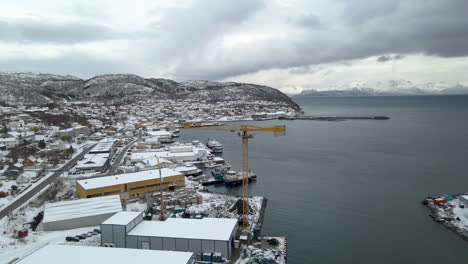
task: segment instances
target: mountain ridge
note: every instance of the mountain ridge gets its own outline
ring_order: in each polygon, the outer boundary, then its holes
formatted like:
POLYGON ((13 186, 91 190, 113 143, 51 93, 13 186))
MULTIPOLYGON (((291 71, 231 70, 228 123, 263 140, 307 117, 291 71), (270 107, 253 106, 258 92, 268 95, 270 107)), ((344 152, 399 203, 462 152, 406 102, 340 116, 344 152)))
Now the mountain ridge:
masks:
POLYGON ((257 101, 268 101, 286 105, 296 110, 301 109, 291 98, 277 89, 268 86, 245 83, 208 81, 204 80, 198 80, 179 82, 173 80, 161 78, 146 78, 133 74, 107 74, 95 76, 88 79, 83 79, 70 75, 59 75, 39 73, 10 73, 0 72, 0 102, 6 104, 19 101, 29 104, 44 104, 66 100, 115 100, 148 97, 159 99, 203 100, 212 102, 232 100, 257 101))
POLYGON ((367 82, 360 82, 356 81, 341 85, 328 87, 328 89, 320 90, 313 89, 305 90, 298 94, 292 95, 295 96, 399 96, 422 95, 459 95, 468 94, 468 87, 460 83, 452 84, 444 82, 437 82, 416 84, 410 81, 404 80, 390 80, 385 82, 379 81, 373 83, 367 82))

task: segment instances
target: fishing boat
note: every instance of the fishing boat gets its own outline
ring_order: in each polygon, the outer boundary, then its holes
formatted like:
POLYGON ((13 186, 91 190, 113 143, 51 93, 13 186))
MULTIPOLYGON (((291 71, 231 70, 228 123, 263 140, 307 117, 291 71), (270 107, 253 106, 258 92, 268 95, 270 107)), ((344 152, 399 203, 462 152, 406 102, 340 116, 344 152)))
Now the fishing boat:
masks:
POLYGON ((217 170, 215 170, 212 172, 211 173, 214 179, 219 180, 223 180, 224 178, 224 172, 221 170, 215 169, 217 170))
MULTIPOLYGON (((224 176, 224 183, 227 185, 232 186, 242 184, 243 177, 242 173, 243 172, 230 170, 226 172, 224 176)), ((250 171, 248 176, 249 182, 256 180, 257 177, 256 174, 250 171)))
POLYGON ((223 149, 222 144, 217 141, 218 140, 212 139, 208 139, 208 141, 206 145, 209 149, 210 148, 212 153, 222 153, 223 149))

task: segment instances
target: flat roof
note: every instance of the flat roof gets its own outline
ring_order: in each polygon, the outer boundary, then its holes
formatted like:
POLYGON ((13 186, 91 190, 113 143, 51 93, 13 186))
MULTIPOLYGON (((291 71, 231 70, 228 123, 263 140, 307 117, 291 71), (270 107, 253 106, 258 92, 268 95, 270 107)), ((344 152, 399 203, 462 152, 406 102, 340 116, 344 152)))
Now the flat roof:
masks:
POLYGON ((95 152, 110 151, 114 143, 114 141, 100 141, 88 152, 92 153, 95 152))
POLYGON ((85 155, 83 160, 78 161, 78 163, 76 166, 76 168, 81 168, 96 167, 100 167, 104 166, 108 159, 109 154, 107 153, 100 153, 98 154, 87 154, 85 155))
POLYGON ((117 248, 99 247, 81 246, 59 245, 48 245, 41 248, 18 262, 20 264, 36 264, 40 263, 55 264, 82 264, 85 258, 87 263, 110 263, 117 264, 140 263, 146 263, 149 261, 156 264, 187 264, 194 254, 190 252, 164 251, 158 250, 147 250, 137 249, 117 248))
POLYGON ((159 131, 146 131, 146 134, 153 136, 171 136, 174 134, 172 133, 167 131, 161 130, 159 131))
POLYGON ((110 196, 106 196, 93 198, 59 202, 46 204, 44 214, 44 222, 53 222, 57 221, 77 218, 89 216, 107 214, 112 213, 116 213, 122 211, 122 207, 119 195, 112 195, 110 196))
POLYGON ((123 225, 126 225, 139 216, 143 214, 142 212, 137 212, 124 211, 117 213, 102 223, 103 224, 123 225))
POLYGON ((139 224, 128 233, 128 235, 139 236, 146 236, 163 237, 176 238, 199 239, 225 241, 229 240, 232 233, 237 224, 237 219, 223 218, 209 218, 197 219, 175 218, 170 218, 164 221, 144 221, 139 224))
MULTIPOLYGON (((87 190, 92 189, 110 186, 142 181, 155 179, 159 179, 159 174, 158 170, 146 170, 148 171, 143 171, 131 173, 120 174, 112 176, 101 177, 97 178, 87 179, 77 181, 83 188, 87 190)), ((166 168, 162 168, 161 171, 162 178, 171 177, 171 176, 184 175, 179 172, 172 169, 166 168)))

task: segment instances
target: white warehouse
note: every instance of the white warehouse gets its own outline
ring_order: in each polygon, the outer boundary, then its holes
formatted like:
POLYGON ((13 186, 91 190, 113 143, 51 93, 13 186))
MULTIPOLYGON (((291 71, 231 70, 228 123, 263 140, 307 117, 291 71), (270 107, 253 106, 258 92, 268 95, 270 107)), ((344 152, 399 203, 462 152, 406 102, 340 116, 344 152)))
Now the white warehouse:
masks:
POLYGON ((44 212, 44 217, 43 221, 44 231, 51 231, 64 230, 92 226, 97 226, 118 212, 122 212, 122 207, 119 195, 113 195, 111 196, 99 197, 95 198, 58 202, 46 204, 44 212))
POLYGON ((238 226, 237 219, 221 218, 188 219, 182 218, 170 218, 165 221, 143 221, 143 214, 136 212, 120 212, 107 220, 101 224, 101 246, 161 250, 182 251, 200 253, 209 253, 220 252, 224 258, 230 259, 234 245, 234 241, 238 226))
POLYGON ((143 250, 120 248, 110 248, 83 246, 59 245, 47 245, 21 259, 14 263, 21 264, 37 264, 41 263, 54 264, 65 264, 100 263, 122 264, 137 263, 172 264, 191 264, 195 263, 194 253, 190 252, 177 252, 153 250, 143 250))

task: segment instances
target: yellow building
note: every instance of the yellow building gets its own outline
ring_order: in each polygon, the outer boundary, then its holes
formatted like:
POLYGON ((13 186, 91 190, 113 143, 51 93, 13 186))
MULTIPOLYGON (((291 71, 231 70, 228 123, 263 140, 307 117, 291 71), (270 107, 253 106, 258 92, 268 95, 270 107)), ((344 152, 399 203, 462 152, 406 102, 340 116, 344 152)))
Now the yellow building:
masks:
MULTIPOLYGON (((160 190, 160 179, 158 170, 150 170, 123 174, 82 180, 76 182, 76 193, 81 198, 87 198, 118 194, 126 192, 131 195, 145 192, 156 191, 160 190)), ((168 168, 161 169, 162 181, 162 189, 166 189, 185 186, 185 176, 179 172, 168 168)))

